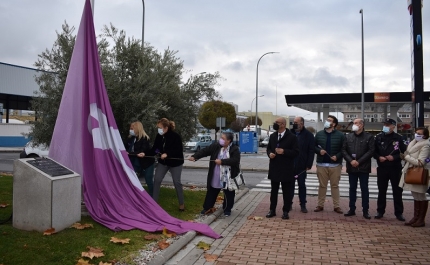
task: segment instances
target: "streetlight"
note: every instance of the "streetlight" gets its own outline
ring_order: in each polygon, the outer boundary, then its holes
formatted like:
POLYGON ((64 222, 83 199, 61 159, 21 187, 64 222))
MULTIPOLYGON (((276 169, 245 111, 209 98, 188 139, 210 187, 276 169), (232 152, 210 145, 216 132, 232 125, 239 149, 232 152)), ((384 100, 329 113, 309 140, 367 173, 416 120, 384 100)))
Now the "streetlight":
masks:
POLYGON ((144 46, 144 31, 145 15, 145 5, 144 0, 142 0, 143 8, 143 12, 142 27, 142 49, 144 46))
POLYGON ((364 38, 363 21, 363 9, 360 9, 361 17, 361 28, 362 46, 362 87, 361 104, 361 114, 363 121, 364 119, 364 38))
POLYGON ((258 137, 258 68, 260 60, 266 55, 269 54, 280 53, 278 52, 268 52, 264 54, 259 58, 259 59, 257 63, 256 74, 256 107, 256 115, 255 124, 255 128, 257 135, 257 139, 258 137))
MULTIPOLYGON (((253 103, 256 98, 253 98, 252 102, 251 103, 251 117, 252 115, 252 109, 253 103)), ((264 97, 264 95, 259 95, 261 96, 257 96, 260 97, 264 97)))

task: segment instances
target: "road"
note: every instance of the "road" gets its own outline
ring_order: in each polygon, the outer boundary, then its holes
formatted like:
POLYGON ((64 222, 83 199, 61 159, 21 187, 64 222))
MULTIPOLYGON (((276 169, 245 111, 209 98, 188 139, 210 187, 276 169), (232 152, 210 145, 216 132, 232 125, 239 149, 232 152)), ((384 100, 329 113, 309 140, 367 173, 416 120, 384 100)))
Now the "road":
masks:
MULTIPOLYGON (((206 186, 206 180, 208 171, 203 169, 196 169, 184 168, 182 174, 182 183, 185 185, 206 186)), ((19 153, 0 152, 0 172, 11 173, 13 172, 13 161, 19 158, 19 153)), ((264 172, 244 172, 244 176, 246 184, 250 188, 255 188, 268 174, 264 172)), ((163 182, 166 184, 173 184, 171 177, 168 172, 163 182)))

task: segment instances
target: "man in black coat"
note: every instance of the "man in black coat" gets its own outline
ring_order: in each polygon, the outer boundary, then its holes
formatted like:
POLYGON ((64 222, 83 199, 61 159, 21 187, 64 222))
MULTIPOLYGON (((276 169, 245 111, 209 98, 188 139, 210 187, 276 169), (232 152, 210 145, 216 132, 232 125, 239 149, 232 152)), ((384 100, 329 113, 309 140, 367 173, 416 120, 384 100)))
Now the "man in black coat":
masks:
POLYGON ((268 145, 266 150, 267 154, 270 159, 268 178, 271 182, 270 210, 266 216, 268 219, 276 215, 276 211, 279 187, 282 183, 283 200, 284 202, 282 219, 289 219, 288 213, 291 206, 291 185, 294 185, 294 160, 299 154, 299 150, 297 137, 291 133, 289 129, 286 129, 286 119, 281 117, 276 119, 273 127, 277 132, 271 134, 268 145))
MULTIPOLYGON (((299 151, 299 156, 295 158, 295 176, 297 176, 298 189, 299 201, 300 199, 301 212, 306 213, 308 212, 306 206, 306 184, 305 184, 307 175, 306 171, 311 169, 312 167, 315 155, 314 150, 315 146, 315 142, 314 135, 304 127, 304 121, 303 117, 297 116, 294 120, 292 133, 294 133, 298 139, 299 151)), ((293 185, 291 185, 291 206, 293 203, 294 194, 295 186, 295 180, 293 180, 293 185)))

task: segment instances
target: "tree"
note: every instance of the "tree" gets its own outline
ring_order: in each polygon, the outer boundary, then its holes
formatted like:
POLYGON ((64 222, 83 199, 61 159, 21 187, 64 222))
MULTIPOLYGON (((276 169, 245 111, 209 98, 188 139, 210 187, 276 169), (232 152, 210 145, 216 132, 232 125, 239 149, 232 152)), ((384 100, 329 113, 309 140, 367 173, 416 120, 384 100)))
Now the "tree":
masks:
POLYGON ((237 119, 230 124, 230 129, 236 132, 242 131, 242 130, 245 126, 245 120, 244 118, 240 118, 238 117, 237 119))
MULTIPOLYGON (((155 137, 156 131, 156 122, 161 118, 165 117, 175 122, 177 131, 181 134, 184 141, 188 140, 195 132, 199 102, 203 100, 212 100, 220 97, 214 88, 221 78, 219 73, 191 76, 183 83, 183 74, 188 72, 183 68, 183 62, 176 56, 177 52, 167 49, 161 53, 148 44, 142 49, 140 40, 127 37, 124 31, 116 29, 113 25, 109 27, 105 26, 100 40, 98 44, 100 60, 107 91, 118 128, 122 137, 127 138, 130 123, 137 120, 141 121, 148 134, 155 137), (112 48, 108 43, 113 43, 112 48)), ((65 23, 62 33, 57 33, 57 39, 51 50, 47 50, 40 55, 35 65, 38 69, 44 71, 36 80, 41 90, 34 95, 32 107, 37 113, 38 119, 34 124, 30 133, 36 143, 43 143, 49 145, 55 124, 74 44, 75 38, 72 28, 65 23)))
MULTIPOLYGON (((250 116, 252 117, 248 117, 245 121, 245 126, 250 125, 255 125, 255 116, 250 116)), ((258 116, 258 125, 260 126, 262 125, 262 121, 258 116)))
POLYGON ((213 100, 215 101, 210 101, 206 102, 201 106, 198 118, 200 123, 205 127, 209 129, 215 129, 216 133, 220 129, 216 125, 216 117, 226 117, 226 125, 232 123, 236 118, 236 113, 234 108, 231 104, 217 100, 213 100))

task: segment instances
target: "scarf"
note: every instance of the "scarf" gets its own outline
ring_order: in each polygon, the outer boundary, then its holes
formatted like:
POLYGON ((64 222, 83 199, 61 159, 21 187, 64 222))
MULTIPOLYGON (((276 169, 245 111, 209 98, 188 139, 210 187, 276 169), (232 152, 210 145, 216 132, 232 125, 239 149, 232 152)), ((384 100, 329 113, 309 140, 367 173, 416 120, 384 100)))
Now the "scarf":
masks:
MULTIPOLYGON (((228 188, 230 181, 229 181, 231 174, 231 167, 226 165, 220 165, 220 186, 225 188, 226 189, 228 188)), ((226 159, 230 158, 230 156, 229 152, 231 144, 229 146, 225 148, 226 147, 221 148, 220 152, 218 156, 219 159, 226 159)))

